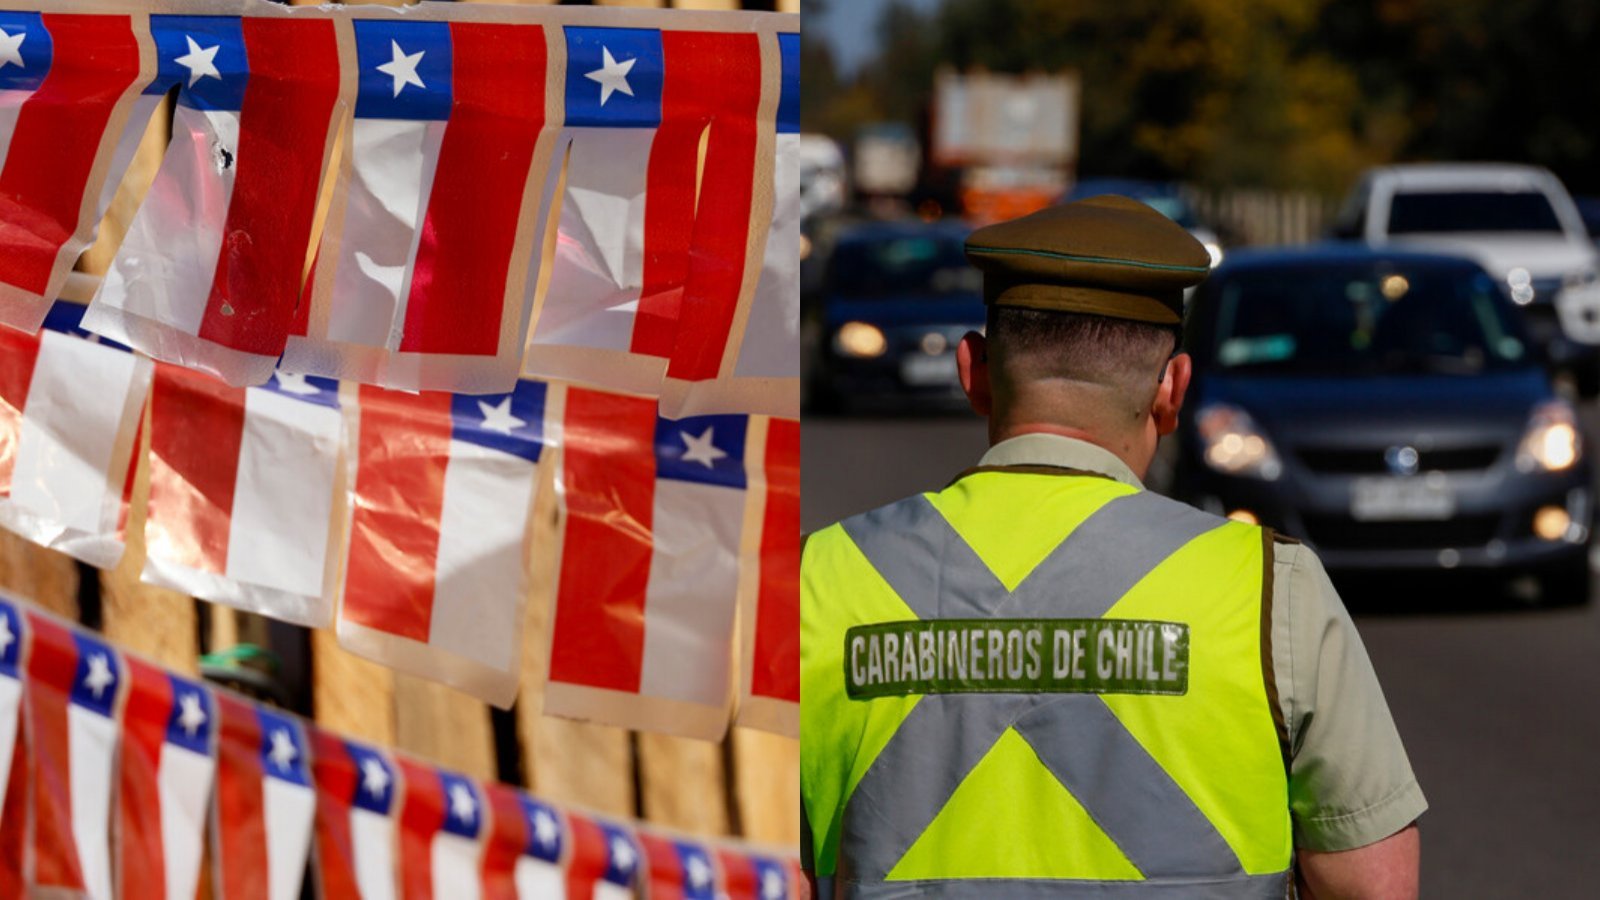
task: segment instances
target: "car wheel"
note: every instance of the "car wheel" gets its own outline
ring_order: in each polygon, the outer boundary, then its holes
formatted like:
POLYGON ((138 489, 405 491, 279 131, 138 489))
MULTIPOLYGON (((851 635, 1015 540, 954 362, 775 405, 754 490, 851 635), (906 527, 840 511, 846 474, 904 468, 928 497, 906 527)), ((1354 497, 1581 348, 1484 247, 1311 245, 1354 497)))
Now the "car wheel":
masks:
POLYGON ((1554 564, 1537 573, 1541 603, 1547 606, 1572 606, 1588 604, 1590 598, 1592 580, 1586 553, 1573 559, 1554 564))

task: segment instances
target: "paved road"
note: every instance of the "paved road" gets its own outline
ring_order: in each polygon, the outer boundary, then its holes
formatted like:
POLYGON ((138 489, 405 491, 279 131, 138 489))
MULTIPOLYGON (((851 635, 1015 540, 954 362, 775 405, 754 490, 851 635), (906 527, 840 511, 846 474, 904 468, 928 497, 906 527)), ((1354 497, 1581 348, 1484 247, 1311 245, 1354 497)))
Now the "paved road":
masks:
MULTIPOLYGON (((1341 591, 1351 604, 1432 809, 1424 819, 1423 897, 1592 897, 1600 890, 1600 768, 1595 762, 1600 744, 1600 603, 1581 608, 1529 609, 1504 592, 1457 579, 1420 578, 1404 583, 1341 583, 1341 591)), ((973 418, 854 420, 806 417, 803 427, 803 522, 807 530, 918 490, 936 488, 977 459, 986 443, 981 425, 973 418)))

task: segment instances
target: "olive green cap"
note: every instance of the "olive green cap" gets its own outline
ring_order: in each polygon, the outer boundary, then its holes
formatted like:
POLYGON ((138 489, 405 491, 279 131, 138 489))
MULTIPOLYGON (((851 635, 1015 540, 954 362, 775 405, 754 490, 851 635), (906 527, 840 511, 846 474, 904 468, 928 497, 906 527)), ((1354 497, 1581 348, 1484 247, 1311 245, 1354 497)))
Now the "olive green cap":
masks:
POLYGON ((1171 326, 1182 322, 1183 290, 1200 282, 1209 273, 1209 253, 1187 230, 1147 205, 1119 195, 1103 195, 1047 208, 1023 217, 981 228, 970 235, 964 248, 969 261, 984 273, 986 303, 1044 310, 1083 313, 1171 326))

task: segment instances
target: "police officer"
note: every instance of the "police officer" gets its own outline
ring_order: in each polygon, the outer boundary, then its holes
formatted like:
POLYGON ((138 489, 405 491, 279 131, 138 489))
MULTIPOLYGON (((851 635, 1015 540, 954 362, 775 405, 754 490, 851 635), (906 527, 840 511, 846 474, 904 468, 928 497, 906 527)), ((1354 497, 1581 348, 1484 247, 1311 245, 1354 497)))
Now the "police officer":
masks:
POLYGON ((957 350, 961 381, 973 408, 988 419, 991 449, 950 485, 846 520, 809 537, 802 561, 802 785, 806 852, 823 896, 1283 898, 1296 874, 1302 894, 1326 897, 1407 897, 1416 895, 1419 845, 1415 821, 1426 808, 1362 644, 1320 563, 1309 550, 1257 526, 1222 519, 1142 489, 1159 437, 1174 431, 1191 372, 1189 356, 1175 352, 1184 290, 1206 276, 1208 254, 1186 231, 1137 201, 1105 195, 978 230, 967 241, 967 257, 984 272, 988 329, 966 335, 957 350))

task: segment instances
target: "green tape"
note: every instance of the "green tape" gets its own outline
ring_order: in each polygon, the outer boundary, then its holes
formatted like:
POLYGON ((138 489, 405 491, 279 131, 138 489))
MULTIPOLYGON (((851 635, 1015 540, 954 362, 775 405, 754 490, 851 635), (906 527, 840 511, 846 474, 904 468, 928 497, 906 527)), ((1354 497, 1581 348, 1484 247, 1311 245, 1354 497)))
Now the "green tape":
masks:
POLYGON ((857 700, 906 695, 965 693, 1079 693, 1184 695, 1188 686, 1189 626, 1172 622, 1120 619, 944 619, 876 623, 852 627, 845 634, 844 671, 847 696, 857 700))

